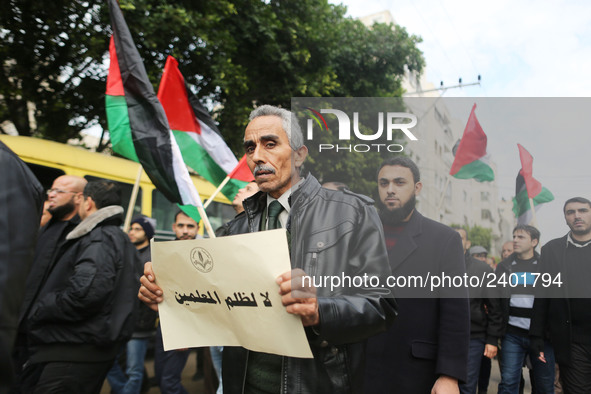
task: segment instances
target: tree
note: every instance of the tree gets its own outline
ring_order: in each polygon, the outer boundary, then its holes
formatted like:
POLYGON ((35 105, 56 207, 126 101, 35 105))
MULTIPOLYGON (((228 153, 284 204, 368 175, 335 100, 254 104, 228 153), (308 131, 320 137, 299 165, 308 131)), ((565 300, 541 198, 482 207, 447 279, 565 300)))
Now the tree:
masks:
MULTIPOLYGON (((152 82, 156 88, 167 56, 175 56, 179 61, 181 70, 198 95, 216 107, 215 115, 222 133, 236 154, 242 155, 242 136, 248 114, 255 105, 266 103, 289 107, 292 96, 401 96, 400 82, 405 69, 421 71, 425 61, 416 46, 421 40, 407 33, 404 28, 376 24, 371 30, 345 15, 346 7, 330 4, 325 0, 270 0, 223 0, 200 2, 185 0, 120 0, 121 7, 152 82)), ((0 6, 0 37, 5 41, 0 51, 0 122, 11 120, 21 135, 33 134, 27 110, 33 106, 37 127, 35 135, 63 142, 91 125, 98 124, 105 128, 104 96, 110 29, 106 4, 87 0, 57 0, 53 2, 37 2, 29 0, 6 0, 0 6)))
POLYGON ((479 245, 484 247, 487 251, 491 252, 492 234, 492 229, 484 228, 480 226, 476 225, 468 229, 468 239, 471 241, 472 245, 479 245))
POLYGON ((480 226, 476 225, 472 227, 467 226, 463 226, 467 229, 468 238, 471 242, 472 246, 483 246, 487 251, 491 252, 492 234, 492 229, 484 228, 480 226))
POLYGON ((467 225, 451 224, 450 227, 455 228, 460 227, 466 230, 467 236, 472 246, 483 246, 491 255, 492 233, 492 229, 484 228, 480 226, 476 225, 472 227, 467 225))
POLYGON ((63 141, 78 134, 81 129, 96 122, 99 116, 100 94, 96 94, 105 85, 101 67, 107 38, 100 33, 105 24, 101 22, 101 8, 93 3, 81 1, 64 1, 44 2, 10 0, 0 3, 0 34, 3 44, 0 48, 0 64, 2 68, 0 75, 0 123, 6 120, 12 121, 21 135, 33 134, 32 124, 29 120, 29 111, 33 111, 38 134, 47 138, 63 141))

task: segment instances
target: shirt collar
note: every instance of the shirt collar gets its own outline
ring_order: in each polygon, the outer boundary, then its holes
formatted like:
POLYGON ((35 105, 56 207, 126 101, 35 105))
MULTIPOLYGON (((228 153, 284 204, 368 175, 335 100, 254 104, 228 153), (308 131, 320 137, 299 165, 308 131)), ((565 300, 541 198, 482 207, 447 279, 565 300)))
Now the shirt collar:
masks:
POLYGON ((269 195, 271 194, 267 194, 267 209, 271 202, 272 202, 276 200, 280 203, 288 214, 289 214, 290 210, 290 206, 289 199, 292 193, 294 192, 300 187, 304 180, 304 178, 301 178, 298 182, 281 195, 277 200, 269 195))
POLYGON ((570 231, 567 236, 566 245, 568 248, 569 243, 574 246, 580 248, 585 247, 591 244, 591 240, 583 244, 575 242, 572 238, 571 235, 570 231))

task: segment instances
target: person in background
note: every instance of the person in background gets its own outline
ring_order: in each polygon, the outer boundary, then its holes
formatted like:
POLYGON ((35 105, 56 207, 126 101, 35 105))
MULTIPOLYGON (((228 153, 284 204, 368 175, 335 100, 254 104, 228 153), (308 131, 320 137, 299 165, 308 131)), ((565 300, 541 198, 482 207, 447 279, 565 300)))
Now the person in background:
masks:
POLYGON ((258 192, 259 188, 256 182, 252 181, 239 190, 232 201, 232 205, 235 210, 237 215, 244 211, 244 208, 242 204, 245 199, 258 192))
MULTIPOLYGON (((415 296, 421 289, 393 288, 399 310, 399 314, 391 327, 385 332, 368 339, 364 393, 459 393, 458 382, 466 381, 470 335, 470 310, 467 290, 463 288, 444 289, 434 294, 415 296)), ((416 199, 422 188, 419 169, 409 157, 397 156, 383 161, 377 173, 377 183, 380 200, 378 204, 393 277, 403 277, 435 275, 465 275, 464 253, 460 235, 447 226, 422 216, 416 208, 416 199)))
POLYGON ((81 222, 66 237, 65 242, 60 245, 32 301, 25 318, 30 354, 22 374, 22 391, 26 393, 99 393, 105 378, 121 347, 131 336, 135 314, 139 305, 135 300, 141 271, 141 263, 134 247, 119 227, 122 221, 121 193, 116 184, 109 181, 96 181, 87 183, 82 194, 77 195, 81 222))
POLYGON ((45 200, 43 205, 43 209, 41 218, 40 223, 40 227, 42 227, 46 225, 48 223, 52 216, 48 209, 49 207, 49 200, 45 200))
MULTIPOLYGON (((13 360, 17 377, 16 384, 22 380, 20 376, 24 365, 30 357, 30 351, 27 339, 27 324, 26 317, 36 296, 39 291, 59 246, 63 243, 68 233, 74 229, 81 221, 78 213, 81 200, 80 197, 87 183, 86 179, 76 176, 65 175, 57 177, 53 182, 52 187, 46 192, 48 204, 47 210, 51 214, 51 218, 39 231, 35 248, 34 259, 27 277, 23 302, 19 318, 18 330, 13 353, 13 360)), ((18 386, 13 389, 19 391, 18 386)))
POLYGON ((591 291, 589 286, 591 282, 591 215, 591 200, 581 197, 575 197, 566 200, 563 211, 566 222, 570 230, 565 236, 549 241, 542 249, 541 257, 543 271, 556 283, 553 288, 541 286, 535 301, 530 336, 537 359, 550 367, 553 365, 552 355, 547 353, 544 348, 545 335, 548 330, 555 352, 563 388, 565 394, 591 393, 591 291), (558 281, 563 283, 559 286, 558 281))
POLYGON ((328 189, 340 191, 345 191, 343 190, 348 189, 348 187, 345 183, 333 181, 329 181, 331 182, 326 182, 321 186, 328 189))
POLYGON ((486 263, 486 259, 488 255, 488 251, 483 246, 475 245, 477 246, 472 246, 469 250, 469 255, 474 258, 481 261, 486 263))
POLYGON ((495 258, 492 256, 487 256, 486 261, 487 265, 489 265, 493 271, 496 269, 496 265, 497 265, 495 258))
MULTIPOLYGON (((466 383, 460 384, 460 393, 465 394, 475 394, 482 369, 482 363, 484 358, 490 361, 498 352, 498 341, 502 333, 502 316, 499 301, 491 290, 485 284, 478 287, 469 286, 470 302, 470 349, 468 363, 468 377, 466 383)), ((479 259, 477 259, 469 254, 470 243, 466 230, 460 227, 453 227, 461 236, 465 254, 466 272, 469 277, 485 277, 489 281, 493 273, 493 269, 479 259)))
MULTIPOLYGON (((145 357, 149 342, 154 336, 156 328, 157 313, 142 303, 140 303, 137 316, 135 322, 132 338, 127 342, 122 351, 125 355, 126 368, 124 373, 119 364, 117 359, 107 375, 107 379, 114 394, 139 394, 142 388, 145 370, 144 365, 145 357)), ((131 242, 135 247, 138 253, 142 266, 148 261, 151 261, 150 242, 154 235, 155 229, 154 220, 143 216, 132 220, 128 233, 129 238, 131 242)))
POLYGON ((513 243, 512 241, 508 241, 504 243, 502 247, 501 260, 507 259, 513 252, 513 243))
POLYGON ((554 379, 555 371, 553 351, 549 343, 545 342, 543 348, 549 362, 548 365, 538 359, 530 347, 529 333, 535 296, 535 278, 541 271, 540 256, 535 250, 540 238, 540 233, 535 227, 527 225, 519 225, 514 228, 513 235, 513 254, 499 264, 496 271, 497 283, 505 281, 506 285, 500 287, 501 303, 503 314, 504 335, 501 342, 501 381, 499 385, 499 394, 518 394, 522 370, 526 356, 530 354, 533 370, 534 382, 536 393, 546 394, 554 393, 554 379))

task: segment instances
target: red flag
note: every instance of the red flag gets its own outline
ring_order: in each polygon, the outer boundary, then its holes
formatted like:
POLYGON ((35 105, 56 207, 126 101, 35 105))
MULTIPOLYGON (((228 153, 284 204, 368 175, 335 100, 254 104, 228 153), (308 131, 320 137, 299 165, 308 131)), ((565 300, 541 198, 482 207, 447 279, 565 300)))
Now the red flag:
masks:
MULTIPOLYGON (((170 126, 178 144, 185 163, 215 186, 219 186, 224 180, 238 165, 238 161, 226 143, 208 111, 191 91, 178 67, 178 61, 169 55, 166 62, 158 93, 158 97, 166 113, 170 126)), ((244 181, 236 177, 232 177, 220 191, 231 201, 239 190, 253 178, 244 181)))
POLYGON ((455 156, 454 161, 450 170, 450 174, 456 178, 461 179, 475 179, 480 182, 494 180, 494 173, 489 163, 489 157, 487 153, 487 137, 482 128, 475 114, 476 104, 474 104, 467 123, 462 137, 454 154, 455 156))
POLYGON ((254 177, 248 166, 246 162, 246 154, 240 160, 235 168, 231 172, 228 176, 233 179, 242 180, 240 181, 250 182, 254 181, 254 177))
POLYGON ((522 166, 520 173, 523 177, 526 185, 527 193, 529 198, 533 198, 537 196, 542 190, 542 186, 540 182, 536 180, 533 176, 533 158, 529 152, 525 148, 519 144, 517 144, 519 149, 520 158, 522 166))

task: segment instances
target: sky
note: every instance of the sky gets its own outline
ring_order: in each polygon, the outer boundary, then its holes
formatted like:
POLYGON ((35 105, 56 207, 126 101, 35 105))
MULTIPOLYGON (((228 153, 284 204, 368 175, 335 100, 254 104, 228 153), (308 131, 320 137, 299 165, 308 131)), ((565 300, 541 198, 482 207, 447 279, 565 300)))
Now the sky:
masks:
POLYGON ((464 83, 475 82, 478 74, 482 76, 482 85, 446 91, 446 96, 524 97, 562 97, 566 96, 586 97, 591 87, 591 78, 585 78, 591 64, 591 3, 583 1, 534 1, 530 0, 482 2, 463 0, 348 0, 340 1, 330 0, 335 4, 347 5, 349 16, 360 17, 387 10, 391 13, 396 23, 406 28, 408 32, 423 37, 423 43, 419 45, 427 61, 427 79, 438 85, 441 80, 446 86, 456 85, 460 76, 464 83))
POLYGON ((496 179, 499 189, 499 198, 512 199, 515 189, 515 178, 520 167, 517 143, 522 144, 534 157, 534 176, 556 196, 555 201, 544 205, 537 215, 543 243, 550 239, 564 235, 568 230, 561 211, 564 201, 570 197, 579 195, 591 199, 591 176, 587 160, 591 146, 591 135, 589 131, 591 100, 586 98, 591 90, 591 78, 586 77, 591 67, 591 3, 582 1, 512 1, 478 2, 463 0, 346 0, 330 2, 348 6, 348 16, 360 17, 387 10, 391 13, 396 23, 406 28, 408 32, 423 37, 423 43, 419 44, 426 60, 425 78, 438 87, 441 80, 445 86, 457 85, 459 77, 466 83, 476 82, 479 74, 482 79, 480 85, 445 90, 443 97, 462 97, 475 99, 460 100, 458 105, 451 105, 460 118, 467 120, 472 103, 477 102, 476 114, 488 138, 488 151, 497 167, 496 179))

